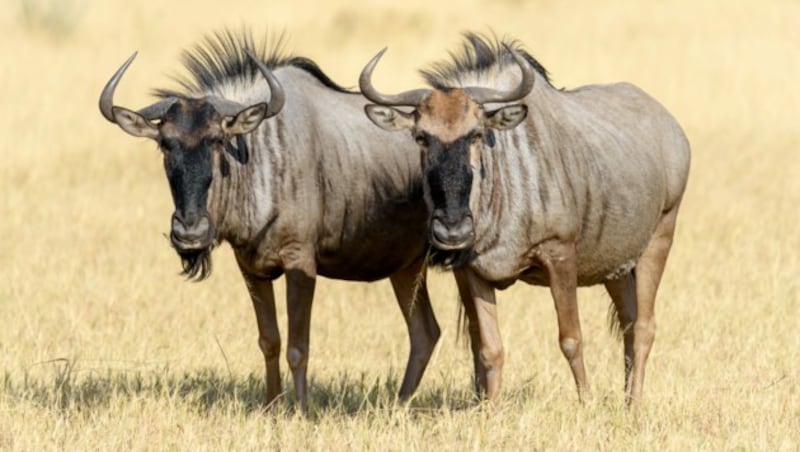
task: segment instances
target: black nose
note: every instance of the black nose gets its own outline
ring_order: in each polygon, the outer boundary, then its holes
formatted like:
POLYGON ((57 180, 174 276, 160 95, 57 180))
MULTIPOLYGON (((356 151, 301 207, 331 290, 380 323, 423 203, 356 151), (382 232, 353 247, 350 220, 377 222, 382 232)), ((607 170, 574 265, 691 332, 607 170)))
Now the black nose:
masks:
POLYGON ((474 233, 473 220, 469 212, 465 212, 459 215, 445 215, 444 213, 434 212, 431 223, 431 238, 434 245, 438 248, 448 250, 464 249, 471 245, 474 238, 474 233))
POLYGON ((186 250, 204 248, 208 247, 213 239, 212 229, 210 220, 207 215, 196 216, 195 218, 185 217, 176 213, 172 216, 171 227, 171 239, 174 246, 182 250, 186 250))

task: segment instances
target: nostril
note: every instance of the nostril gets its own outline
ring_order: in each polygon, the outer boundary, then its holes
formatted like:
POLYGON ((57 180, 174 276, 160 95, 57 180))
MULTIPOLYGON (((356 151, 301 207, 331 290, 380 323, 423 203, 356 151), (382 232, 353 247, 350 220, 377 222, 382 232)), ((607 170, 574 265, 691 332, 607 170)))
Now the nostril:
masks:
POLYGON ((432 231, 435 236, 441 241, 448 241, 450 233, 449 228, 448 228, 442 223, 440 219, 434 218, 431 225, 432 231))
POLYGON ((433 218, 432 221, 432 228, 435 230, 444 230, 446 229, 440 218, 433 218))
POLYGON ((186 230, 185 224, 177 214, 172 216, 171 227, 172 231, 178 235, 185 234, 186 230))
POLYGON ((193 222, 187 222, 180 215, 174 214, 171 223, 172 234, 177 240, 188 242, 190 241, 205 240, 210 233, 211 227, 210 219, 205 215, 199 217, 193 222))
POLYGON ((474 235, 473 221, 471 216, 464 216, 458 223, 454 228, 458 230, 461 235, 466 236, 470 236, 474 235))

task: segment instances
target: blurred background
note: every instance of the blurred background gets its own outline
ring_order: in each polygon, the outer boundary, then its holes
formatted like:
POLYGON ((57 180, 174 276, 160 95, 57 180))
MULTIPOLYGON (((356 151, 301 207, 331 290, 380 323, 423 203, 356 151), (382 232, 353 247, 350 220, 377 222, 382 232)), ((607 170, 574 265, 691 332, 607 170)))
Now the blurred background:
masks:
MULTIPOLYGON (((288 52, 313 58, 337 83, 355 88, 360 68, 383 46, 390 47, 373 79, 380 90, 399 91, 423 84, 416 71, 460 48, 460 33, 469 30, 517 38, 550 72, 556 87, 574 88, 584 84, 631 81, 661 101, 685 128, 693 147, 693 166, 672 253, 657 304, 659 332, 649 366, 646 393, 658 402, 677 398, 686 405, 672 413, 677 420, 696 404, 720 415, 708 421, 722 431, 744 428, 733 420, 745 410, 760 422, 785 422, 798 413, 797 366, 800 337, 792 325, 800 318, 799 206, 800 200, 800 2, 793 0, 668 0, 656 2, 570 0, 354 1, 174 0, 166 2, 75 0, 3 0, 0 14, 0 362, 8 388, 39 380, 44 387, 54 373, 52 361, 69 362, 80 378, 90 378, 94 371, 143 372, 166 367, 178 373, 210 369, 236 380, 264 372, 251 305, 227 245, 215 251, 213 277, 200 284, 186 283, 179 275, 179 261, 166 239, 172 205, 158 150, 152 142, 127 136, 100 116, 96 102, 104 83, 134 50, 140 54, 116 92, 117 103, 135 108, 151 102, 150 89, 176 86, 170 77, 182 74, 179 53, 222 27, 250 29, 256 37, 285 32, 288 52)), ((407 353, 406 331, 387 282, 360 284, 323 281, 318 284, 312 325, 310 375, 322 383, 357 375, 400 378, 407 353)), ((505 388, 531 388, 533 401, 550 390, 571 401, 575 391, 558 348, 553 308, 547 290, 518 285, 498 295, 507 354, 505 388)), ((455 342, 457 302, 455 287, 447 273, 432 276, 432 298, 445 334, 420 389, 430 391, 448 382, 468 395, 471 364, 467 350, 455 342)), ((621 347, 606 331, 607 297, 601 289, 583 289, 579 295, 591 381, 601 394, 617 394, 621 384, 621 347)), ((283 282, 278 285, 280 327, 285 336, 283 282)), ((2 397, 0 403, 20 409, 25 403, 2 397)))

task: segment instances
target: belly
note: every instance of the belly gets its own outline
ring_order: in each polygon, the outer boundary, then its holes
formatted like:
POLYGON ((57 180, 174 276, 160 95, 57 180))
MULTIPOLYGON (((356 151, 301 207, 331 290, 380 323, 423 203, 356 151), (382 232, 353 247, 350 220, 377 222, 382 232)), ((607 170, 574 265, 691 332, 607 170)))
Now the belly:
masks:
POLYGON ((317 271, 319 275, 335 279, 358 281, 374 281, 388 277, 400 270, 404 269, 423 257, 425 249, 423 241, 415 244, 404 243, 398 246, 388 246, 388 243, 373 247, 362 244, 357 247, 344 248, 335 253, 320 253, 317 257, 317 271))
POLYGON ((578 245, 578 285, 587 286, 597 284, 623 276, 635 267, 636 263, 649 242, 655 227, 656 221, 655 216, 643 213, 637 220, 608 225, 603 235, 594 240, 590 237, 585 237, 578 245))
POLYGON ((384 217, 360 224, 351 221, 350 228, 337 235, 328 235, 327 239, 318 241, 316 258, 319 274, 330 278, 363 281, 371 281, 384 278, 407 267, 424 256, 427 249, 427 238, 426 211, 417 212, 406 212, 392 216, 385 212, 384 217))

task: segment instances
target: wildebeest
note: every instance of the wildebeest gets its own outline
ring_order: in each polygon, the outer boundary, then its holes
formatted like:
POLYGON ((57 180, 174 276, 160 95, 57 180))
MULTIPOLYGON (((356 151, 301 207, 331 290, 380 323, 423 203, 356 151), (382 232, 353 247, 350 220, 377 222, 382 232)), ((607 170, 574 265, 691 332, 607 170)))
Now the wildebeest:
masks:
POLYGON ((161 150, 175 208, 171 221, 170 241, 182 259, 185 274, 202 280, 210 269, 210 252, 215 244, 226 240, 232 247, 253 301, 266 370, 267 404, 281 393, 279 358, 281 343, 275 312, 273 280, 286 273, 287 286, 288 340, 286 355, 292 372, 297 400, 305 407, 311 305, 317 275, 346 280, 369 281, 389 277, 408 327, 411 345, 408 363, 399 396, 406 400, 418 385, 440 333, 428 298, 423 264, 426 251, 426 213, 415 146, 402 138, 375 128, 363 115, 364 97, 334 84, 309 58, 281 56, 280 42, 268 51, 264 44, 256 57, 249 49, 256 49, 252 36, 227 32, 211 36, 183 57, 191 78, 180 81, 184 91, 158 90, 159 101, 137 112, 113 105, 115 87, 134 58, 128 59, 109 81, 100 96, 100 109, 104 117, 132 135, 154 139, 161 150))
POLYGON ((515 41, 492 41, 474 34, 467 34, 462 55, 422 73, 433 89, 419 89, 393 95, 382 94, 372 87, 371 75, 383 51, 374 57, 363 70, 359 83, 364 95, 376 104, 365 107, 372 122, 387 130, 410 130, 421 150, 425 200, 429 208, 429 236, 433 246, 450 252, 467 315, 475 359, 477 389, 493 400, 500 389, 503 349, 497 324, 494 288, 503 289, 517 280, 550 287, 558 318, 560 347, 569 364, 581 396, 588 390, 576 293, 577 286, 604 284, 612 300, 624 340, 626 394, 629 401, 640 400, 646 361, 654 339, 654 300, 672 242, 676 217, 688 177, 690 154, 689 142, 677 122, 659 103, 632 84, 591 85, 572 90, 554 89, 544 68, 515 41), (401 111, 391 106, 413 106, 414 112, 401 111))

